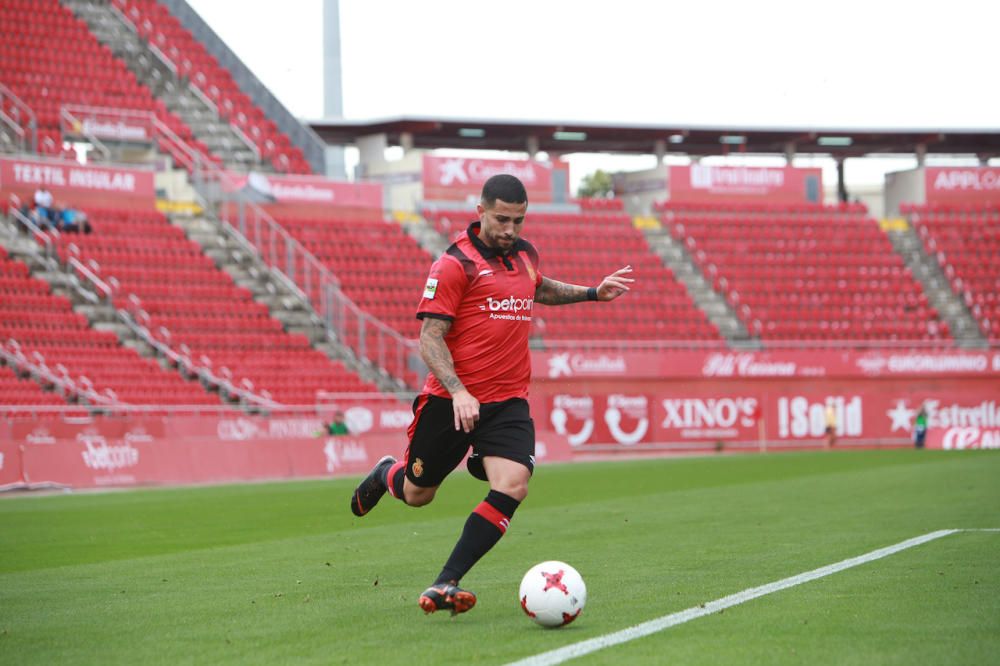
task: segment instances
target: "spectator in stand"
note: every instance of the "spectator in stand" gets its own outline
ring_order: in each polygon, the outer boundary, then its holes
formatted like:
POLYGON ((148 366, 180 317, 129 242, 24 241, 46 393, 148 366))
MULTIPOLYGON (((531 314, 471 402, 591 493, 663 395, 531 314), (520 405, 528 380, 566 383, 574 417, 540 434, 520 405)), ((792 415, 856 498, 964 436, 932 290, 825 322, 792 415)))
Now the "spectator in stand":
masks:
POLYGON ((925 406, 922 405, 916 416, 914 424, 913 437, 915 448, 920 449, 924 448, 928 424, 928 415, 925 406))
POLYGON ((54 226, 56 222, 53 207, 53 197, 51 193, 44 185, 40 185, 34 194, 34 221, 37 225, 54 226))
POLYGON ((79 233, 90 234, 92 230, 87 214, 83 211, 62 204, 58 205, 58 222, 57 226, 61 231, 71 233, 79 233))

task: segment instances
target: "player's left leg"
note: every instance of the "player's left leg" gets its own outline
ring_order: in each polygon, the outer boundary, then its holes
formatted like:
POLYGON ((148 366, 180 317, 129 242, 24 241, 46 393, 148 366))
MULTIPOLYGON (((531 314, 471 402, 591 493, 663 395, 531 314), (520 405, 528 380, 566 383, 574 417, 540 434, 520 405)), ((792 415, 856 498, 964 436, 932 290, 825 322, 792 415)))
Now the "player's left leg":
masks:
POLYGON ((476 598, 474 594, 457 586, 460 580, 500 539, 506 531, 515 511, 526 496, 531 471, 521 463, 493 456, 484 456, 483 461, 491 489, 485 498, 468 517, 460 537, 437 579, 433 585, 421 595, 419 602, 422 609, 429 613, 439 610, 451 610, 453 614, 464 612, 475 604, 476 598))
MULTIPOLYGON (((420 605, 427 613, 447 608, 455 613, 470 609, 447 604, 448 593, 441 591, 453 589, 459 593, 472 594, 458 587, 459 581, 504 535, 517 508, 527 495, 529 481, 533 470, 534 431, 525 400, 513 400, 487 406, 483 411, 483 417, 474 432, 476 447, 482 457, 484 472, 490 483, 490 492, 468 517, 460 537, 434 584, 420 597, 420 605), (437 602, 440 598, 446 599, 444 607, 437 602)), ((473 594, 470 601, 476 602, 473 594)))

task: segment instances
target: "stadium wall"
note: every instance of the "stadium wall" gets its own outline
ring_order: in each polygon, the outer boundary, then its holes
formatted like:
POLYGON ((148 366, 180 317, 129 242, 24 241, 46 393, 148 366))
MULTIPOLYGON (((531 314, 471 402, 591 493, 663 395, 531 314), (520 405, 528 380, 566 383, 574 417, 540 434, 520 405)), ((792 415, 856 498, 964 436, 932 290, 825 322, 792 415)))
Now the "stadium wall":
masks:
MULTIPOLYGON (((901 373, 876 377, 841 376, 741 377, 737 360, 733 376, 723 376, 725 360, 715 362, 714 376, 609 376, 613 358, 591 366, 601 376, 539 377, 533 382, 531 400, 537 435, 536 455, 539 463, 611 457, 820 448, 826 445, 827 408, 834 412, 838 448, 911 446, 914 417, 921 404, 929 413, 928 449, 1000 448, 1000 352, 992 352, 981 372, 978 363, 957 362, 965 371, 946 370, 948 361, 938 361, 941 372, 901 373)), ((411 414, 405 403, 360 398, 343 404, 351 436, 321 437, 322 420, 313 409, 264 417, 235 412, 162 416, 137 414, 65 420, 56 414, 0 420, 0 489, 64 486, 74 488, 257 481, 363 474, 383 455, 403 453, 411 414)))

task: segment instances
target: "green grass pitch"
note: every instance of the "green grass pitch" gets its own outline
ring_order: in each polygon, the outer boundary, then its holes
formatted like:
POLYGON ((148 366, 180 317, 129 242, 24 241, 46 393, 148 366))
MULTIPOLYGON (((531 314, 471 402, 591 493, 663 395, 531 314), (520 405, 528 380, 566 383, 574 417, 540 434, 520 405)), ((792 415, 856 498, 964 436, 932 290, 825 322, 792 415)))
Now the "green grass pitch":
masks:
MULTIPOLYGON (((623 461, 541 466, 506 536, 462 582, 479 595, 478 606, 464 616, 423 615, 415 600, 436 575, 470 511, 487 491, 461 469, 446 482, 433 505, 413 510, 387 498, 364 520, 352 517, 347 502, 357 479, 0 498, 0 663, 35 664, 501 664, 606 634, 944 528, 1000 528, 1000 453, 987 451, 953 452, 895 450, 789 453, 623 461), (581 571, 589 587, 589 602, 578 622, 557 631, 538 628, 521 614, 516 597, 520 577, 531 565, 546 559, 564 559, 581 571)), ((571 661, 575 664, 1000 664, 1000 532, 961 532, 571 661)))

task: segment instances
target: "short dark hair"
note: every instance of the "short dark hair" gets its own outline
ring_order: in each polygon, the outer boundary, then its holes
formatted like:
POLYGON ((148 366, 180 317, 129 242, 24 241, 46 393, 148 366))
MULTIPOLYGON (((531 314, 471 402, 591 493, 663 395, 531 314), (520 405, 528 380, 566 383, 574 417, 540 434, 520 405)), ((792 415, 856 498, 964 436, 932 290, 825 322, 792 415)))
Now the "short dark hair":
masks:
POLYGON ((492 208, 497 200, 515 204, 527 203, 527 193, 523 184, 517 177, 507 174, 498 174, 491 177, 484 183, 481 196, 481 203, 487 208, 492 208))

